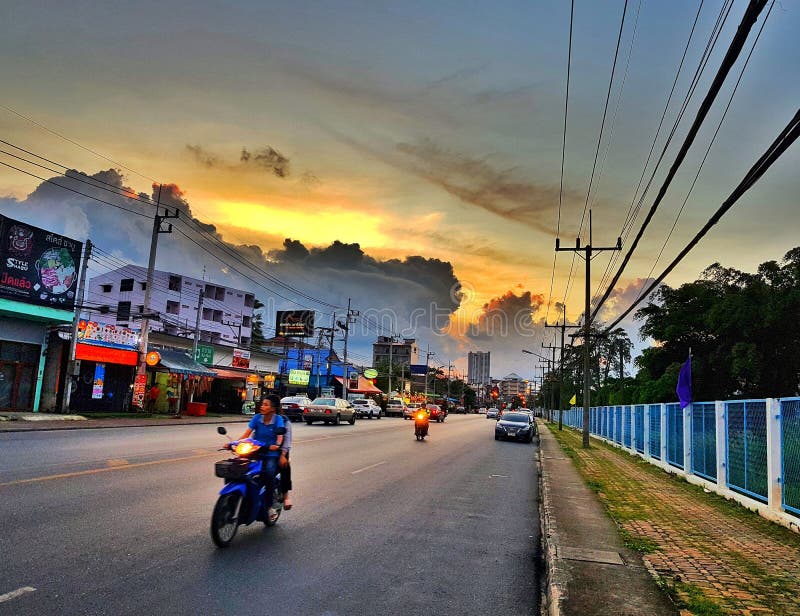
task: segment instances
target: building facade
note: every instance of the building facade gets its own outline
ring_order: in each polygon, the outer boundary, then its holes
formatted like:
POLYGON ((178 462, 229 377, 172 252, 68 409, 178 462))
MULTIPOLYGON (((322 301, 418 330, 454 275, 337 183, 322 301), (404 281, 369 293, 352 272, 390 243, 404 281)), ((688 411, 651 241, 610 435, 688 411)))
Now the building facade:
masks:
POLYGON ((501 398, 507 401, 516 396, 525 395, 526 393, 527 382, 515 373, 511 373, 505 376, 498 384, 501 398))
POLYGON ((472 386, 485 386, 491 384, 490 369, 490 352, 478 352, 468 352, 468 383, 472 386))
MULTIPOLYGON (((150 313, 159 315, 159 319, 150 319, 150 332, 158 331, 177 336, 193 337, 200 309, 199 339, 204 342, 234 346, 249 346, 252 339, 253 312, 256 298, 252 293, 173 273, 156 270, 153 276, 153 285, 150 296, 150 313)), ((90 319, 101 321, 114 321, 118 324, 126 327, 141 320, 145 310, 144 301, 146 289, 147 268, 129 265, 94 277, 89 281, 87 303, 94 307, 88 311, 90 319)))
POLYGON ((419 363, 419 351, 416 339, 405 338, 400 341, 394 341, 391 337, 385 336, 379 336, 377 340, 373 345, 373 367, 383 362, 389 363, 391 348, 391 361, 392 365, 410 365, 419 363))

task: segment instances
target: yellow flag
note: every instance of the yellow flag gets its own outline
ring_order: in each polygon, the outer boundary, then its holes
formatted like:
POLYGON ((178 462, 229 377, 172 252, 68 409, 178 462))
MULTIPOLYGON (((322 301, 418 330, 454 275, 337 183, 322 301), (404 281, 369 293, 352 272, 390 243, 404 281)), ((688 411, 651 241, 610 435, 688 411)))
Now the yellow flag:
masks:
POLYGON ((577 401, 576 394, 574 394, 569 401, 569 402, 571 405, 575 405, 577 401))

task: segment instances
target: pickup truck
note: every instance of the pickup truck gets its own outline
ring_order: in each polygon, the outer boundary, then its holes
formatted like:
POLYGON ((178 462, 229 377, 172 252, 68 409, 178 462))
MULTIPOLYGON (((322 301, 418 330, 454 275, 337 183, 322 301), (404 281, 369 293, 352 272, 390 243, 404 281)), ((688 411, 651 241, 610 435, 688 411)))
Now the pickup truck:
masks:
POLYGON ((342 420, 346 421, 351 425, 355 425, 356 413, 354 407, 347 401, 340 398, 325 398, 321 397, 315 399, 312 403, 304 409, 303 418, 307 424, 311 425, 315 421, 322 421, 326 424, 339 425, 342 420))

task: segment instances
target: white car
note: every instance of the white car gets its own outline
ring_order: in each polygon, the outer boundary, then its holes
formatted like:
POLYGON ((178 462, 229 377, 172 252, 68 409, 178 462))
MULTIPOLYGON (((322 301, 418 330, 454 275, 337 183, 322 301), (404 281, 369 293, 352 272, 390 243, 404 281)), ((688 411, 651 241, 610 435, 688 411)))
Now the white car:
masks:
POLYGON ((357 398, 350 401, 355 410, 356 416, 360 418, 380 419, 382 415, 382 410, 380 406, 371 399, 365 398, 357 398))
POLYGON ((413 419, 416 412, 418 410, 421 408, 420 404, 413 403, 406 405, 403 411, 403 419, 413 419))
POLYGON ((386 415, 389 416, 397 415, 398 416, 404 416, 405 412, 406 406, 403 400, 398 398, 393 398, 388 401, 386 409, 386 415))
POLYGON ((497 419, 499 415, 499 409, 495 408, 489 408, 486 413, 486 418, 489 419, 497 419))
POLYGON ((487 408, 485 407, 480 407, 477 412, 479 413, 477 414, 483 414, 483 415, 487 414, 487 408))

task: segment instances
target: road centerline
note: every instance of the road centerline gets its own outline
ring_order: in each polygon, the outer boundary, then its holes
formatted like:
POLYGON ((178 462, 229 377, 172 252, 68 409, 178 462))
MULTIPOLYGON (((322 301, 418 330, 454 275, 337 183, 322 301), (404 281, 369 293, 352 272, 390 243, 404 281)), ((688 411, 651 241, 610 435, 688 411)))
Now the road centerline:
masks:
POLYGON ((12 600, 21 596, 25 594, 34 592, 37 590, 34 588, 29 586, 25 586, 1 595, 0 596, 0 603, 12 600))
POLYGON ((351 476, 371 469, 382 465, 387 463, 386 459, 383 461, 379 462, 356 470, 351 472, 351 476))

